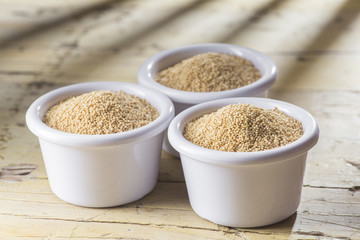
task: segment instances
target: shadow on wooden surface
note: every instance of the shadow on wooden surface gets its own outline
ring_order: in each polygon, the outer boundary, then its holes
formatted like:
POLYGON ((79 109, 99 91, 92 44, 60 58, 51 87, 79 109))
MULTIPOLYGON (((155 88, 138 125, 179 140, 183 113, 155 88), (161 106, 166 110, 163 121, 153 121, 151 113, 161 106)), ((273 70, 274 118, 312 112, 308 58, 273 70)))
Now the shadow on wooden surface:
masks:
MULTIPOLYGON (((111 8, 112 4, 119 3, 119 0, 104 0, 104 1, 97 3, 83 6, 77 9, 72 10, 68 12, 65 11, 60 14, 54 12, 51 18, 34 25, 29 28, 24 29, 23 31, 15 32, 13 34, 0 38, 0 48, 3 48, 10 44, 12 44, 17 41, 43 33, 49 31, 54 31, 58 27, 66 24, 72 21, 80 19, 91 14, 99 14, 111 8)), ((46 13, 46 8, 39 8, 35 14, 31 16, 32 20, 42 19, 41 18, 45 11, 46 13)), ((25 15, 22 12, 21 15, 25 15)))
POLYGON ((270 12, 273 11, 278 8, 283 4, 287 2, 284 0, 272 0, 274 1, 270 1, 263 6, 256 10, 246 21, 237 23, 239 25, 232 30, 216 39, 217 42, 224 42, 224 43, 233 41, 232 40, 232 39, 240 35, 242 31, 249 27, 249 26, 255 22, 260 21, 262 17, 263 17, 270 12))
MULTIPOLYGON (((346 32, 352 23, 359 17, 360 9, 360 1, 347 0, 342 4, 339 7, 327 23, 319 29, 314 38, 308 39, 308 43, 300 51, 284 53, 278 53, 296 57, 295 61, 284 69, 281 69, 280 74, 281 86, 295 86, 297 82, 302 81, 302 79, 306 73, 311 72, 312 68, 324 67, 325 71, 327 66, 320 66, 316 64, 320 57, 326 55, 338 55, 337 51, 330 50, 332 45, 341 38, 342 34, 346 32), (306 62, 310 62, 312 63, 302 66, 300 64, 306 62)), ((345 54, 341 49, 339 54, 345 54)))
MULTIPOLYGON (((102 65, 106 65, 108 59, 110 59, 120 52, 127 49, 132 46, 135 46, 138 41, 144 38, 173 21, 187 13, 201 8, 203 4, 208 4, 208 1, 197 0, 173 9, 166 11, 159 12, 159 18, 141 20, 139 25, 131 28, 131 32, 121 33, 121 25, 117 30, 120 31, 110 37, 107 41, 99 41, 100 44, 96 46, 96 49, 92 49, 85 55, 83 55, 83 49, 79 45, 79 41, 93 30, 99 30, 115 23, 120 16, 125 16, 121 10, 125 10, 122 5, 129 1, 122 1, 110 0, 84 8, 56 18, 48 22, 43 22, 26 31, 17 33, 4 39, 0 39, 0 47, 6 47, 6 45, 36 35, 40 35, 48 31, 56 32, 64 25, 73 21, 80 26, 77 34, 75 34, 71 41, 67 41, 58 45, 58 49, 53 49, 55 61, 44 68, 40 75, 36 76, 36 80, 47 81, 43 79, 57 79, 60 81, 69 82, 69 76, 81 74, 81 79, 87 79, 87 75, 91 75, 92 71, 102 65), (88 24, 83 26, 79 24, 82 20, 88 24), (75 56, 79 52, 82 57, 75 56)), ((135 5, 134 1, 129 3, 135 5)), ((152 9, 147 10, 152 12, 152 9)))

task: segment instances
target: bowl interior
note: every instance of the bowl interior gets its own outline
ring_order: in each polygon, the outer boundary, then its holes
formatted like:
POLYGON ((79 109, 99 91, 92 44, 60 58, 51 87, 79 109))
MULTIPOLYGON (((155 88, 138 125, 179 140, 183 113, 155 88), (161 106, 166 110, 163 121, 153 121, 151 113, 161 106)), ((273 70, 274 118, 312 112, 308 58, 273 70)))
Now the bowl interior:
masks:
POLYGON ((143 85, 161 92, 167 95, 173 102, 188 104, 196 104, 212 100, 224 98, 237 97, 266 96, 266 92, 272 85, 276 79, 278 71, 275 63, 267 55, 251 49, 235 45, 227 44, 214 43, 210 44, 198 44, 181 47, 164 51, 154 55, 145 61, 141 66, 138 72, 138 82, 143 85), (247 59, 252 62, 257 69, 261 72, 262 77, 256 81, 248 85, 238 88, 224 91, 208 92, 197 92, 183 91, 167 87, 155 81, 155 77, 158 72, 195 55, 208 52, 225 53, 235 55, 247 59))
POLYGON ((54 90, 38 98, 29 108, 26 114, 26 121, 29 128, 35 135, 49 141, 61 144, 81 146, 100 146, 111 145, 136 141, 147 138, 166 129, 174 115, 174 108, 172 102, 165 95, 143 87, 133 83, 115 82, 91 82, 71 85, 54 90), (118 133, 101 135, 86 135, 67 133, 49 127, 42 121, 43 117, 52 106, 62 100, 76 96, 96 90, 125 91, 125 92, 145 99, 159 111, 159 117, 152 122, 142 127, 130 131, 118 133))
POLYGON ((169 128, 169 140, 172 145, 180 154, 184 154, 190 157, 203 161, 207 161, 224 164, 244 163, 262 163, 276 160, 275 161, 297 156, 307 151, 316 144, 319 134, 319 130, 314 118, 306 111, 294 105, 284 102, 276 100, 263 98, 231 98, 212 101, 196 105, 187 109, 174 118, 169 128), (257 152, 226 152, 207 149, 196 145, 190 142, 183 137, 183 132, 187 123, 205 114, 213 112, 222 107, 231 104, 236 104, 238 103, 247 103, 266 109, 271 109, 275 107, 286 114, 296 119, 302 123, 303 131, 303 135, 295 141, 287 145, 273 149, 257 152))
POLYGON ((271 67, 268 63, 268 59, 264 59, 264 55, 256 51, 241 47, 237 47, 229 45, 223 45, 206 45, 192 46, 176 49, 167 52, 163 54, 155 61, 149 66, 148 71, 149 77, 154 79, 157 73, 182 61, 183 60, 199 54, 212 52, 217 53, 224 53, 237 56, 251 61, 254 65, 260 72, 263 75, 271 71, 271 67))

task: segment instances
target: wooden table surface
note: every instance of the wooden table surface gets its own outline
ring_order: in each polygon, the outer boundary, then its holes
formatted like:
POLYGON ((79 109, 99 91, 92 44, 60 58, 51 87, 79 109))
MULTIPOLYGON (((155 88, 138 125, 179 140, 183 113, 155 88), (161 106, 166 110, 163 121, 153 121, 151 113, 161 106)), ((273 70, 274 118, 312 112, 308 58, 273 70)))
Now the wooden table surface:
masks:
POLYGON ((138 0, 134 1, 108 0, 31 0, 0 0, 0 203, 0 239, 248 239, 360 239, 360 11, 360 0, 260 0, 256 1, 236 0, 185 0, 181 1, 161 0, 138 0), (53 89, 69 84, 90 81, 117 81, 136 82, 137 69, 145 59, 162 50, 189 44, 206 42, 223 42, 245 46, 264 52, 274 59, 280 70, 278 81, 270 90, 269 97, 287 101, 304 108, 313 114, 317 120, 321 131, 319 142, 309 153, 304 182, 301 203, 296 214, 281 222, 270 226, 250 229, 230 228, 214 224, 197 216, 190 207, 180 161, 166 154, 162 154, 158 184, 152 192, 141 200, 119 207, 95 209, 78 207, 64 202, 56 197, 50 190, 37 138, 26 127, 24 116, 28 107, 36 98, 53 89))

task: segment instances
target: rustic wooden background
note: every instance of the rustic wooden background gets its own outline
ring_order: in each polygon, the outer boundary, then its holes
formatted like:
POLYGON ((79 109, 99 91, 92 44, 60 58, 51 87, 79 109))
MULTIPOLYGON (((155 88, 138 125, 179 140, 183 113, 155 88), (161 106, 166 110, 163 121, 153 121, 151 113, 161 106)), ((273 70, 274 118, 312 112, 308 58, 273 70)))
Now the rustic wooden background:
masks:
POLYGON ((259 0, 255 1, 237 0, 185 0, 181 1, 161 0, 137 0, 133 1, 117 0, 0 0, 0 223, 0 239, 250 239, 360 239, 360 0, 259 0), (280 70, 280 77, 268 96, 290 102, 306 109, 314 115, 319 123, 321 133, 319 144, 309 152, 301 204, 296 214, 278 224, 254 229, 229 228, 217 225, 200 218, 192 210, 189 204, 180 161, 163 153, 158 184, 153 192, 139 201, 120 207, 97 209, 82 208, 68 204, 58 199, 50 190, 37 139, 26 127, 24 116, 29 105, 42 94, 64 85, 88 81, 119 81, 136 82, 137 70, 143 61, 159 51, 188 44, 206 42, 220 42, 237 44, 264 52, 275 60, 280 70))

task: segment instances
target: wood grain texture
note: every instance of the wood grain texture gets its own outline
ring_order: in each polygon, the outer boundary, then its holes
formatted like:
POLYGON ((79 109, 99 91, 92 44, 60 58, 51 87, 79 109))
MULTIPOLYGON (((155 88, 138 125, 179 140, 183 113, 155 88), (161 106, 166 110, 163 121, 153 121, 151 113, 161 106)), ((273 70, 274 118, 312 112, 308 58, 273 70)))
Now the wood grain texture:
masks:
POLYGON ((0 223, 0 239, 228 239, 360 239, 360 107, 360 67, 360 0, 261 0, 257 1, 233 0, 197 0, 171 1, 138 0, 132 1, 96 0, 61 1, 49 0, 0 0, 0 223), (319 142, 309 153, 306 169, 301 203, 297 213, 282 222, 266 227, 250 229, 230 228, 214 224, 197 216, 190 207, 180 161, 163 152, 158 183, 154 191, 139 201, 119 207, 96 209, 84 208, 65 203, 51 192, 37 139, 26 127, 24 115, 29 105, 41 95, 53 89, 73 83, 89 81, 117 81, 136 82, 137 70, 143 61, 159 51, 188 44, 205 42, 227 42, 253 48, 267 54, 274 59, 280 70, 279 79, 269 93, 269 97, 290 102, 304 108, 314 115, 319 125, 321 133, 319 142))

